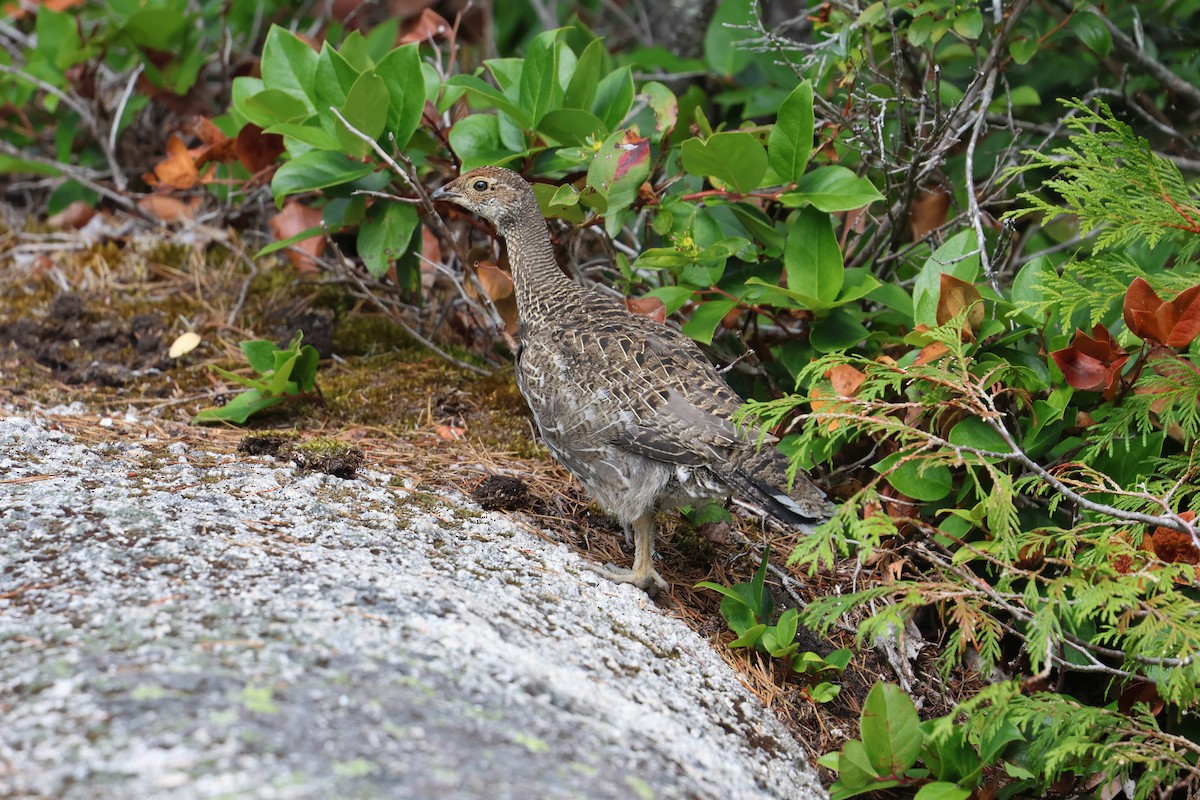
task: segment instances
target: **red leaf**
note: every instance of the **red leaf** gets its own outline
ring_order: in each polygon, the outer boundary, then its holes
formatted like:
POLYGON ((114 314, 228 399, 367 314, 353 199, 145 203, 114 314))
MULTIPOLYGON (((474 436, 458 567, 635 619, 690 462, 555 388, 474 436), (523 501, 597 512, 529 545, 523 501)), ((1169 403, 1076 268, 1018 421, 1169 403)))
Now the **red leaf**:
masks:
POLYGON ((1164 343, 1171 347, 1187 347, 1200 333, 1200 283, 1181 292, 1168 304, 1172 309, 1174 320, 1164 343))
POLYGON ((1103 390, 1107 393, 1115 387, 1128 356, 1112 337, 1103 325, 1096 325, 1091 336, 1078 329, 1069 347, 1051 353, 1051 357, 1062 372, 1068 384, 1076 388, 1087 390, 1103 390))
POLYGON ((1144 279, 1139 277, 1134 279, 1126 293, 1123 306, 1123 318, 1129 330, 1141 338, 1163 343, 1163 332, 1159 332, 1157 313, 1164 303, 1144 279))

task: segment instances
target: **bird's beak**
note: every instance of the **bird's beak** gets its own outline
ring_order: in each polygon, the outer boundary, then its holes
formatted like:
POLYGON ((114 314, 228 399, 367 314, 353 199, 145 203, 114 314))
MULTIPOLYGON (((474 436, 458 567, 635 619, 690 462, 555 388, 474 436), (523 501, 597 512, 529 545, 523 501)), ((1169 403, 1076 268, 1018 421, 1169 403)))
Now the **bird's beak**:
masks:
POLYGON ((438 189, 430 196, 432 200, 452 201, 462 196, 448 185, 438 189))

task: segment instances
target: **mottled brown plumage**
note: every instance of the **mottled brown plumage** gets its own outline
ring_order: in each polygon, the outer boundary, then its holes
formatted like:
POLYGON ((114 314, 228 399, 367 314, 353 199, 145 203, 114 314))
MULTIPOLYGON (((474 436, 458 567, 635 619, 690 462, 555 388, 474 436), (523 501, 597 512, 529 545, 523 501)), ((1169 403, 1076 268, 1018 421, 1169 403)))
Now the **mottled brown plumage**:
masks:
POLYGON ((754 502, 785 524, 807 528, 828 518, 830 508, 822 493, 801 474, 787 492, 786 460, 771 443, 758 448, 759 430, 735 427, 731 419, 742 402, 690 338, 676 330, 631 312, 608 296, 570 281, 558 267, 545 222, 529 185, 518 174, 500 167, 482 167, 466 173, 435 192, 434 199, 451 201, 492 222, 507 243, 521 327, 516 376, 548 449, 635 538, 634 569, 607 567, 596 571, 614 580, 631 583, 652 594, 666 585, 653 567, 654 515, 658 510, 734 494, 754 502))

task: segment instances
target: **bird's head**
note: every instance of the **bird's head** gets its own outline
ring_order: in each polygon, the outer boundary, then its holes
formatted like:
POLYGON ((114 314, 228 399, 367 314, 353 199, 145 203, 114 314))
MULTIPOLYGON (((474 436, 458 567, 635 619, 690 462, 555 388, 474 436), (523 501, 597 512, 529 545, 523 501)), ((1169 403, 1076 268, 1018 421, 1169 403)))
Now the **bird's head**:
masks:
POLYGON ((431 195, 432 199, 452 202, 492 222, 503 233, 513 227, 532 211, 540 220, 541 216, 534 195, 528 183, 517 173, 501 167, 485 166, 468 171, 441 187, 431 195))

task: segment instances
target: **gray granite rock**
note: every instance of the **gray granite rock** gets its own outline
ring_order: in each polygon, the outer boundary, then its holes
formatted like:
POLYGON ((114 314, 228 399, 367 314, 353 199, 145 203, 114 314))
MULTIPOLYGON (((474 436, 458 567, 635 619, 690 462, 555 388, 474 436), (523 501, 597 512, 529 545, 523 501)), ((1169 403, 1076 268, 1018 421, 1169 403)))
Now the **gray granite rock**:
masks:
POLYGON ((746 689, 707 643, 630 587, 607 583, 583 568, 578 557, 451 493, 431 495, 370 470, 354 481, 298 472, 290 465, 209 453, 153 439, 82 445, 41 419, 6 417, 0 425, 0 796, 72 798, 808 798, 825 796, 796 741, 746 689))

